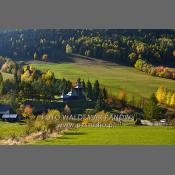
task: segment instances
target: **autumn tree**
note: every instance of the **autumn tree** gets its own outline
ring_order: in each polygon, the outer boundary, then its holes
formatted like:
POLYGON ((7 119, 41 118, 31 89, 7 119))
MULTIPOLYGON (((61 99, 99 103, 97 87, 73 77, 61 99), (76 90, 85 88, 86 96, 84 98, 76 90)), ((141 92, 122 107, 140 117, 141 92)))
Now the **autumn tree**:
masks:
POLYGON ((171 101, 173 93, 172 91, 168 91, 166 97, 166 103, 165 101, 166 105, 171 105, 171 101))
POLYGON ((174 92, 171 97, 170 104, 171 106, 175 107, 175 92, 174 92))
POLYGON ((130 56, 128 56, 131 61, 131 62, 135 62, 137 58, 137 55, 133 52, 128 55, 130 56))
POLYGON ((72 53, 72 48, 68 43, 66 46, 66 53, 69 55, 73 54, 72 53))
POLYGON ((123 104, 124 105, 126 101, 126 92, 124 90, 120 90, 118 97, 118 98, 123 104))
POLYGON ((24 106, 20 107, 22 108, 22 113, 23 117, 28 118, 32 116, 33 114, 33 108, 29 105, 24 106))
POLYGON ((166 99, 166 95, 167 91, 165 87, 160 86, 157 90, 155 96, 156 94, 156 97, 159 103, 165 103, 166 99))
POLYGON ((42 61, 47 61, 48 59, 48 54, 43 54, 42 57, 42 61))

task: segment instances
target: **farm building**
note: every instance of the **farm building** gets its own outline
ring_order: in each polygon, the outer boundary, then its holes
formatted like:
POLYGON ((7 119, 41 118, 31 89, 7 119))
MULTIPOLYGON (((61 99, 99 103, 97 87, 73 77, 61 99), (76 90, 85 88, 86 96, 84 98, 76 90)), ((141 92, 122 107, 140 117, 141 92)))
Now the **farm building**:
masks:
POLYGON ((84 99, 84 90, 81 84, 80 80, 77 80, 76 84, 72 89, 71 91, 66 94, 64 94, 64 91, 61 96, 61 100, 65 101, 69 100, 84 99))

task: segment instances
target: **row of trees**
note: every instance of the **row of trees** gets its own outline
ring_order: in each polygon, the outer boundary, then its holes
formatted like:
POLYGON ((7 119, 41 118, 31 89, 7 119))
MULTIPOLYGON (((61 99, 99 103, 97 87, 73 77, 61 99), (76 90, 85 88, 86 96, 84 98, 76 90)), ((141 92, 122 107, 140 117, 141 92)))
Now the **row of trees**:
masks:
POLYGON ((135 68, 139 70, 147 73, 153 76, 156 76, 169 79, 175 79, 175 70, 173 69, 171 69, 167 67, 160 66, 156 66, 156 67, 151 64, 150 64, 145 61, 141 59, 138 59, 135 64, 135 66, 134 64, 135 68))

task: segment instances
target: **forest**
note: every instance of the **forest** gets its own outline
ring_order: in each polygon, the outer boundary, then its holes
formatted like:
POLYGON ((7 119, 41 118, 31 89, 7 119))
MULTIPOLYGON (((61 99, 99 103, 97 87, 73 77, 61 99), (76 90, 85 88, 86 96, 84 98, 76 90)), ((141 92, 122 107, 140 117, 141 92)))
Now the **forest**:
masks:
POLYGON ((175 37, 175 30, 135 30, 97 29, 93 30, 87 29, 30 29, 22 30, 2 30, 0 33, 0 51, 1 55, 16 59, 23 58, 30 59, 32 58, 37 59, 42 59, 43 54, 47 54, 49 59, 54 59, 52 60, 58 61, 61 56, 65 56, 66 52, 69 53, 77 53, 82 55, 91 56, 97 58, 101 58, 128 65, 133 65, 137 59, 142 59, 151 63, 155 65, 166 65, 171 66, 172 63, 174 63, 175 37))

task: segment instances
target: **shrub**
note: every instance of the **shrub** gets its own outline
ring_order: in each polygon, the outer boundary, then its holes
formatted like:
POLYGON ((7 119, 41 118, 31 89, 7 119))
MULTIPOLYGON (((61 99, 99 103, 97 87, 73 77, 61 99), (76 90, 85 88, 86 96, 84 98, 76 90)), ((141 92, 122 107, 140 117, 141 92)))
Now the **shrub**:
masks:
POLYGON ((17 139, 17 136, 15 132, 14 132, 10 134, 10 138, 13 140, 17 139))
POLYGON ((55 109, 51 109, 53 110, 48 110, 48 113, 46 115, 46 119, 49 120, 60 120, 61 119, 61 115, 60 111, 59 111, 55 109))
POLYGON ((63 114, 66 115, 70 115, 71 113, 70 107, 66 104, 64 108, 63 114))
POLYGON ((173 119, 170 121, 170 125, 174 128, 175 128, 175 119, 173 119))
POLYGON ((142 119, 137 118, 135 124, 136 125, 142 125, 141 120, 142 119))
POLYGON ((56 130, 57 126, 57 122, 53 120, 49 121, 47 121, 46 124, 46 130, 50 132, 51 133, 56 130))
POLYGON ((34 126, 37 131, 44 131, 46 128, 45 123, 46 123, 44 119, 43 120, 42 116, 37 116, 37 117, 34 123, 34 126))
POLYGON ((135 68, 139 70, 142 70, 142 67, 145 62, 141 59, 138 59, 135 64, 135 68))

